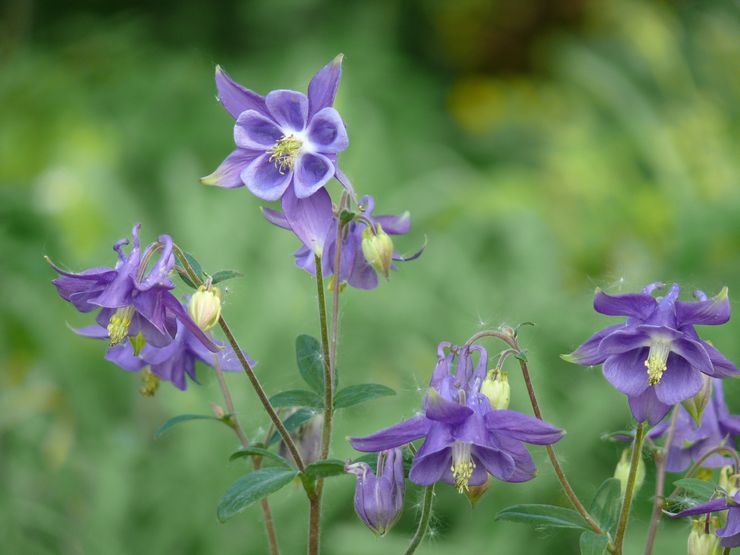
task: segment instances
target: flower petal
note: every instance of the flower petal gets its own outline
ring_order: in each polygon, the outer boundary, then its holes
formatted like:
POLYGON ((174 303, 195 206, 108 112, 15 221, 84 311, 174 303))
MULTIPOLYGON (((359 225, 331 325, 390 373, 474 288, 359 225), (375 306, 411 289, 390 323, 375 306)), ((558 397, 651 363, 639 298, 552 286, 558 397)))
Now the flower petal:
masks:
POLYGON ((353 448, 359 451, 368 452, 377 452, 401 446, 417 439, 427 434, 429 430, 431 423, 426 417, 419 415, 406 420, 369 436, 357 438, 358 437, 350 438, 350 442, 353 448))
POLYGON ((489 473, 499 480, 508 481, 515 472, 515 462, 511 455, 501 450, 493 448, 481 446, 476 446, 473 448, 475 457, 478 461, 486 470, 489 473))
POLYGON ((172 313, 188 330, 192 334, 210 351, 216 353, 220 352, 220 347, 216 344, 201 330, 199 326, 192 321, 186 311, 178 300, 170 293, 167 292, 163 295, 163 299, 168 311, 172 313))
POLYGON ((474 411, 466 406, 448 399, 438 393, 434 388, 430 388, 425 396, 424 401, 425 414, 427 418, 448 424, 458 424, 466 420, 474 411))
POLYGON ((285 218, 293 231, 303 243, 307 247, 317 256, 322 256, 327 238, 333 222, 333 213, 331 199, 328 192, 324 189, 318 191, 313 195, 307 198, 298 198, 290 188, 283 196, 282 203, 285 218))
POLYGON ((608 357, 640 349, 649 346, 650 342, 650 336, 639 328, 627 327, 623 329, 615 331, 603 339, 598 347, 600 354, 608 357))
POLYGON ((380 224, 385 232, 391 235, 400 235, 408 233, 411 228, 411 220, 410 213, 407 211, 399 215, 385 215, 373 216, 372 218, 374 222, 380 224))
POLYGON ((141 370, 147 363, 140 358, 135 356, 133 352, 133 349, 128 341, 126 341, 112 347, 108 348, 104 357, 105 359, 123 369, 130 372, 135 372, 141 370))
POLYGON ((335 98, 341 76, 342 66, 343 54, 339 54, 335 58, 316 73, 312 78, 308 87, 308 96, 310 108, 309 118, 324 108, 332 106, 335 98))
POLYGON ((347 134, 344 122, 339 114, 334 108, 329 107, 323 109, 314 115, 309 124, 307 131, 307 135, 308 139, 317 151, 327 153, 337 153, 346 149, 349 144, 349 140, 347 134))
POLYGON ((702 325, 720 325, 729 321, 731 309, 728 292, 728 288, 724 287, 717 295, 707 300, 692 302, 676 302, 676 315, 680 326, 689 324, 702 325))
POLYGON ((620 329, 624 328, 625 324, 619 324, 604 328, 595 334, 571 353, 566 355, 562 355, 561 358, 566 361, 585 366, 591 366, 603 363, 607 356, 600 351, 599 347, 602 340, 612 333, 620 329))
POLYGON ((520 441, 538 445, 547 445, 555 443, 563 437, 564 431, 548 423, 531 416, 511 410, 492 410, 485 415, 486 426, 489 431, 496 434, 502 434, 520 441))
POLYGON ((630 409, 635 419, 639 422, 647 420, 650 425, 653 426, 659 423, 671 409, 672 405, 667 405, 659 401, 653 387, 648 387, 643 393, 638 396, 632 396, 628 397, 630 409))
POLYGON ((696 505, 690 508, 675 514, 667 513, 674 518, 678 518, 708 513, 728 509, 727 499, 715 499, 710 501, 696 505))
POLYGON ((423 457, 416 457, 413 462, 409 474, 409 479, 414 483, 421 486, 428 486, 433 484, 442 480, 446 473, 448 473, 451 465, 451 448, 446 448, 423 457))
POLYGON ((218 99, 233 118, 237 119, 241 113, 247 110, 254 110, 261 113, 266 114, 265 102, 263 97, 233 81, 225 71, 218 65, 216 67, 215 78, 218 95, 218 99))
POLYGON ((671 347, 672 351, 684 359, 694 368, 710 376, 714 375, 714 368, 711 359, 701 343, 687 338, 681 338, 672 342, 671 347))
POLYGON ((263 152, 238 148, 231 152, 226 158, 218 167, 214 172, 200 179, 202 184, 212 186, 217 186, 225 188, 237 188, 245 186, 240 176, 243 169, 259 156, 263 152))
POLYGON ((715 347, 707 342, 702 342, 703 347, 709 356, 714 368, 714 376, 719 378, 734 377, 740 374, 740 370, 715 347))
POLYGON ((279 125, 283 131, 287 132, 292 131, 299 132, 305 130, 308 117, 308 98, 302 93, 290 90, 280 89, 269 92, 265 99, 267 107, 271 115, 279 125))
POLYGON ((287 219, 283 213, 272 209, 267 207, 261 207, 261 211, 266 220, 270 223, 280 228, 292 231, 287 219))
POLYGON ((648 348, 641 348, 628 352, 608 357, 603 365, 603 373, 606 379, 619 391, 629 396, 635 396, 639 395, 648 388, 648 376, 644 363, 648 355, 648 348))
POLYGON ((654 386, 655 392, 659 400, 666 405, 674 405, 692 397, 697 394, 702 387, 703 381, 700 372, 692 367, 687 361, 682 358, 672 353, 668 356, 666 369, 659 383, 654 386))
POLYGON ((305 198, 312 195, 332 178, 335 172, 334 166, 328 158, 318 153, 303 152, 298 158, 295 169, 294 188, 296 196, 300 198, 305 198))
POLYGON ((644 294, 607 295, 601 289, 597 289, 594 298, 594 309, 602 314, 614 316, 626 316, 645 320, 650 316, 657 306, 656 300, 652 296, 644 294))
POLYGON ((262 152, 272 147, 284 136, 283 132, 272 119, 253 110, 249 110, 239 115, 234 130, 234 140, 237 146, 244 149, 262 152))
POLYGON ((244 183, 251 192, 256 196, 264 200, 271 201, 278 200, 284 193, 288 187, 293 176, 293 171, 281 173, 280 169, 272 162, 269 160, 270 154, 264 154, 257 158, 242 171, 241 178, 244 183))

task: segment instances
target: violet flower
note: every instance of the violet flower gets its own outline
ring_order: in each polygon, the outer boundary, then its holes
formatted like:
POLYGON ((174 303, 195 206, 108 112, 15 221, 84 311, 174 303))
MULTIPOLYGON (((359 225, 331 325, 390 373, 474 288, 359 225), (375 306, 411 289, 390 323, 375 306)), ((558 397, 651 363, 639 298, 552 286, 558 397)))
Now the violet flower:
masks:
POLYGON ((97 324, 107 329, 111 344, 115 346, 128 337, 135 337, 140 333, 149 344, 159 347, 169 344, 176 334, 178 321, 185 325, 210 351, 217 352, 218 348, 189 317, 187 312, 171 292, 175 286, 169 277, 174 267, 173 243, 170 236, 162 234, 157 241, 147 246, 142 256, 138 234, 140 223, 133 226, 131 246, 128 254, 123 253, 123 246, 130 244, 128 239, 119 240, 113 247, 119 256, 115 267, 95 267, 76 273, 67 272, 50 262, 51 266, 60 276, 52 281, 61 297, 74 305, 78 311, 85 313, 100 309, 96 319, 97 324), (149 263, 158 257, 149 270, 149 263))
MULTIPOLYGON (((325 276, 336 275, 334 264, 338 218, 333 212, 331 201, 326 191, 321 191, 309 199, 311 203, 303 203, 298 211, 291 202, 283 203, 285 214, 268 208, 263 208, 263 214, 269 222, 279 227, 293 231, 304 244, 295 253, 296 264, 310 274, 315 274, 315 254, 322 258, 322 270, 325 276)), ((359 218, 354 219, 345 226, 340 260, 339 283, 347 283, 353 287, 363 289, 372 289, 378 286, 378 277, 376 271, 363 255, 362 246, 362 232, 368 225, 379 226, 389 235, 402 235, 408 233, 412 224, 408 211, 398 215, 373 215, 374 199, 370 196, 364 196, 360 201, 361 210, 359 218)), ((394 252, 393 261, 410 261, 419 257, 423 249, 409 257, 403 257, 394 252)))
MULTIPOLYGON (((219 101, 235 120, 234 139, 237 147, 213 173, 200 180, 205 184, 231 188, 245 186, 256 196, 264 200, 272 201, 287 197, 299 202, 322 189, 333 176, 343 177, 336 166, 337 154, 348 147, 348 139, 344 123, 337 111, 332 107, 340 80, 342 58, 341 54, 315 74, 308 85, 308 95, 290 90, 274 90, 264 97, 236 83, 217 65, 215 77, 219 101)), ((346 179, 340 179, 347 188, 351 187, 346 179)))
POLYGON ((487 353, 481 346, 452 347, 449 343, 441 343, 438 348, 438 361, 430 382, 430 387, 424 400, 424 413, 366 437, 350 439, 352 446, 359 451, 373 452, 395 448, 421 438, 425 440, 415 455, 409 475, 410 480, 419 485, 426 486, 442 481, 453 485, 462 493, 470 486, 479 486, 487 482, 489 474, 502 481, 521 482, 533 479, 536 471, 533 461, 523 443, 546 445, 557 442, 563 435, 563 431, 541 420, 514 411, 492 409, 488 398, 480 392, 481 384, 486 375, 487 353), (479 351, 479 360, 474 369, 471 355, 473 351, 479 351), (456 373, 451 373, 451 367, 454 357, 458 357, 456 373))
MULTIPOLYGON (((195 366, 196 361, 200 361, 211 367, 215 364, 214 358, 216 356, 221 370, 237 372, 243 370, 233 348, 219 341, 213 341, 219 350, 215 353, 209 351, 187 326, 178 321, 175 337, 170 343, 160 348, 146 343, 137 354, 132 342, 128 341, 109 347, 104 358, 129 372, 137 372, 148 366, 153 374, 163 380, 171 382, 178 389, 183 390, 187 389, 186 375, 192 380, 196 381, 195 366)), ((106 329, 97 325, 75 330, 80 335, 91 338, 104 339, 108 337, 106 329)), ((251 365, 255 363, 244 353, 251 365)))
POLYGON ((675 514, 669 514, 672 518, 677 518, 702 514, 707 514, 725 510, 728 511, 727 515, 726 526, 717 530, 716 534, 720 539, 720 546, 732 548, 740 546, 740 491, 730 498, 715 499, 695 506, 675 514))
POLYGON ((654 298, 650 293, 665 286, 660 283, 653 283, 644 288, 641 293, 611 296, 597 289, 594 300, 594 310, 606 315, 628 317, 624 323, 610 326, 598 332, 564 359, 585 366, 603 364, 603 374, 614 387, 627 396, 632 413, 637 421, 647 420, 652 425, 657 424, 675 404, 693 397, 702 387, 701 372, 712 377, 722 378, 738 374, 738 369, 715 348, 698 337, 693 325, 719 325, 729 321, 730 305, 726 287, 711 300, 701 291, 695 291, 696 302, 678 301, 680 287, 675 283, 664 297, 654 298))
MULTIPOLYGON (((685 408, 680 407, 672 442, 669 448, 666 464, 666 470, 670 472, 684 472, 692 463, 697 461, 708 452, 720 446, 726 446, 732 449, 736 449, 735 436, 740 434, 740 416, 731 416, 724 398, 722 381, 718 379, 712 379, 713 390, 712 397, 703 412, 700 427, 696 424, 685 408)), ((709 468, 714 468, 731 464, 731 460, 719 454, 713 454, 702 463, 702 467, 709 468)), ((654 439, 665 436, 670 424, 666 419, 648 433, 649 438, 654 439)))
POLYGON ((375 533, 382 536, 396 523, 402 512, 405 490, 402 449, 392 449, 378 453, 377 468, 376 475, 367 463, 359 462, 347 465, 346 471, 357 476, 354 503, 356 514, 375 533))

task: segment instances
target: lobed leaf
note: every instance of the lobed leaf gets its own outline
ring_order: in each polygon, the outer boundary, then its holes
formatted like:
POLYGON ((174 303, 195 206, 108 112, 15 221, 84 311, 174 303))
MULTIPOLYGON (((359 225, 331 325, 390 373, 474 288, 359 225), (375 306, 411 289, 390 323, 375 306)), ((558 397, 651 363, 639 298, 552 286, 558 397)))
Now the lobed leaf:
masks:
POLYGON ((154 435, 155 439, 158 439, 167 431, 174 426, 183 422, 194 420, 214 420, 220 422, 225 423, 225 420, 211 415, 187 414, 183 414, 169 419, 160 427, 154 435))
POLYGON ((220 522, 225 522, 257 501, 277 491, 292 481, 298 473, 296 470, 277 467, 266 467, 252 472, 240 478, 229 487, 219 502, 217 509, 217 516, 220 522))
POLYGON ((385 396, 395 395, 395 391, 389 387, 379 384, 358 384, 348 386, 337 392, 334 401, 334 409, 344 408, 368 401, 377 398, 385 396))
POLYGON ((270 403, 275 407, 302 407, 323 408, 323 400, 319 395, 314 392, 305 390, 288 390, 273 395, 270 399, 270 403))
POLYGON ((522 504, 509 507, 501 511, 495 516, 495 520, 506 520, 516 522, 526 523, 542 527, 566 528, 581 529, 586 530, 588 527, 580 515, 574 510, 558 506, 539 504, 522 504))

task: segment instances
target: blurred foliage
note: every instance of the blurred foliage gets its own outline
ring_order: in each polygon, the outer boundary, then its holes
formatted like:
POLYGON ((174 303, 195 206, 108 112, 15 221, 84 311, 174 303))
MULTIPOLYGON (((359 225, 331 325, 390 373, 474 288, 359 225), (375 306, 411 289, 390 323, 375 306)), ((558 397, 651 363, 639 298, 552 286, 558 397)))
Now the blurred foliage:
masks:
MULTIPOLYGON (((138 396, 138 379, 102 361, 103 345, 76 337, 65 326, 89 321, 55 296, 43 253, 75 269, 112 262, 111 244, 141 220, 146 239, 167 231, 211 269, 236 268, 246 276, 229 284, 225 311, 271 392, 300 386, 291 347, 297 334, 317 332, 313 281, 293 266, 294 237, 264 223, 250 194, 201 187, 197 178, 210 172, 231 149, 231 120, 214 100, 213 67, 219 62, 239 81, 261 92, 281 86, 302 89, 312 73, 341 50, 347 57, 337 105, 347 122, 352 144, 341 161, 361 194, 374 194, 380 212, 412 211, 415 231, 398 246, 409 253, 428 236, 427 252, 373 292, 345 291, 339 364, 347 383, 374 382, 391 385, 400 395, 343 411, 336 433, 335 452, 339 458, 353 454, 343 437, 372 431, 415 413, 440 340, 459 342, 483 327, 534 320, 523 336, 546 418, 569 431, 558 449, 577 490, 587 499, 613 470, 621 447, 599 441, 599 434, 629 425, 627 404, 599 375, 559 360, 607 319, 592 313, 589 300, 594 286, 624 292, 660 278, 715 293, 723 284, 740 291, 740 72, 740 13, 733 2, 544 1, 362 2, 281 0, 270 2, 39 2, 16 0, 6 3, 0 45, 0 273, 4 287, 0 311, 0 543, 3 552, 23 554, 140 553, 265 553, 258 507, 221 526, 216 522, 215 504, 228 485, 244 471, 243 462, 225 462, 236 446, 229 433, 206 422, 183 427, 154 442, 153 434, 166 419, 180 413, 203 413, 220 395, 208 372, 186 394, 164 386, 153 400, 138 396)), ((576 532, 540 532, 492 519, 497 510, 516 502, 566 503, 540 448, 533 450, 541 475, 528 485, 495 484, 474 509, 451 488, 439 488, 432 538, 419 553, 572 553, 578 541, 576 532)), ((331 480, 325 507, 325 553, 400 553, 414 529, 419 491, 411 488, 404 517, 387 538, 375 539, 351 513, 352 478, 331 480)), ((287 488, 271 498, 284 553, 299 553, 305 544, 304 508, 298 488, 287 488)), ((266 425, 245 379, 229 376, 249 434, 258 438, 266 425)), ((649 469, 626 550, 635 553, 644 540, 653 483, 649 469)), ((666 522, 655 552, 681 553, 689 529, 684 522, 666 522)), ((740 359, 737 323, 705 333, 734 360, 740 359)), ((512 371, 513 408, 529 411, 522 383, 512 371)), ((737 383, 726 386, 731 407, 740 409, 737 383)))

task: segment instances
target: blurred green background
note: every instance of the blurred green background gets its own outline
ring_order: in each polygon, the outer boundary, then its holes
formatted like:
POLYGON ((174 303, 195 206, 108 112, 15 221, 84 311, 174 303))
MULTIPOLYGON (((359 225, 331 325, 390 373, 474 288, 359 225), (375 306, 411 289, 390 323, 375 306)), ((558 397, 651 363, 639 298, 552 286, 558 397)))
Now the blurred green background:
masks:
MULTIPOLYGON (((630 426, 626 402, 599 374, 558 359, 608 321, 591 310, 593 288, 627 292, 653 280, 673 281, 714 294, 724 284, 740 292, 740 72, 740 13, 735 2, 654 2, 581 0, 283 1, 51 1, 9 0, 0 19, 0 275, 0 552, 16 554, 259 554, 267 552, 257 505, 223 526, 215 518, 215 505, 226 487, 244 472, 242 464, 225 462, 236 445, 230 432, 203 422, 184 425, 155 442, 152 435, 169 416, 207 412, 220 393, 208 372, 184 394, 165 384, 153 400, 138 395, 139 379, 102 360, 103 344, 77 337, 66 328, 90 322, 56 296, 44 254, 74 269, 113 263, 112 244, 140 220, 145 241, 168 232, 211 270, 238 268, 246 277, 229 283, 225 311, 271 392, 300 386, 291 346, 297 333, 317 333, 314 283, 292 264, 296 238, 263 222, 258 201, 244 190, 228 191, 198 185, 232 148, 231 120, 214 99, 213 68, 218 62, 238 81, 262 93, 277 87, 304 90, 311 74, 341 51, 346 57, 337 106, 347 123, 352 144, 341 160, 360 194, 375 195, 379 213, 411 211, 415 229, 396 244, 409 253, 428 237, 427 252, 372 292, 344 292, 339 364, 345 384, 372 381, 390 385, 400 394, 342 412, 336 432, 335 455, 352 456, 345 436, 371 432, 416 412, 441 339, 460 343, 481 328, 533 320, 522 332, 545 417, 569 432, 557 448, 576 489, 586 499, 613 470, 621 447, 599 440, 600 434, 630 426)), ((541 474, 530 484, 495 484, 474 510, 451 487, 439 487, 432 537, 418 553, 577 553, 577 532, 541 531, 492 519, 497 511, 515 502, 566 503, 541 448, 532 449, 541 474)), ((332 479, 325 502, 324 554, 401 553, 414 529, 419 491, 410 487, 404 517, 386 538, 376 539, 352 513, 353 479, 332 479)), ((271 498, 284 554, 304 552, 306 511, 299 489, 289 486, 271 498)), ((266 423, 243 375, 229 376, 247 432, 256 436, 266 423)), ((653 484, 650 470, 638 502, 626 552, 641 553, 653 484)), ((688 527, 685 522, 664 523, 655 553, 683 553, 688 527)), ((704 331, 731 359, 740 360, 737 323, 704 331)), ((520 375, 512 371, 513 408, 530 412, 520 375)), ((740 410, 739 386, 727 384, 730 406, 740 410)))

